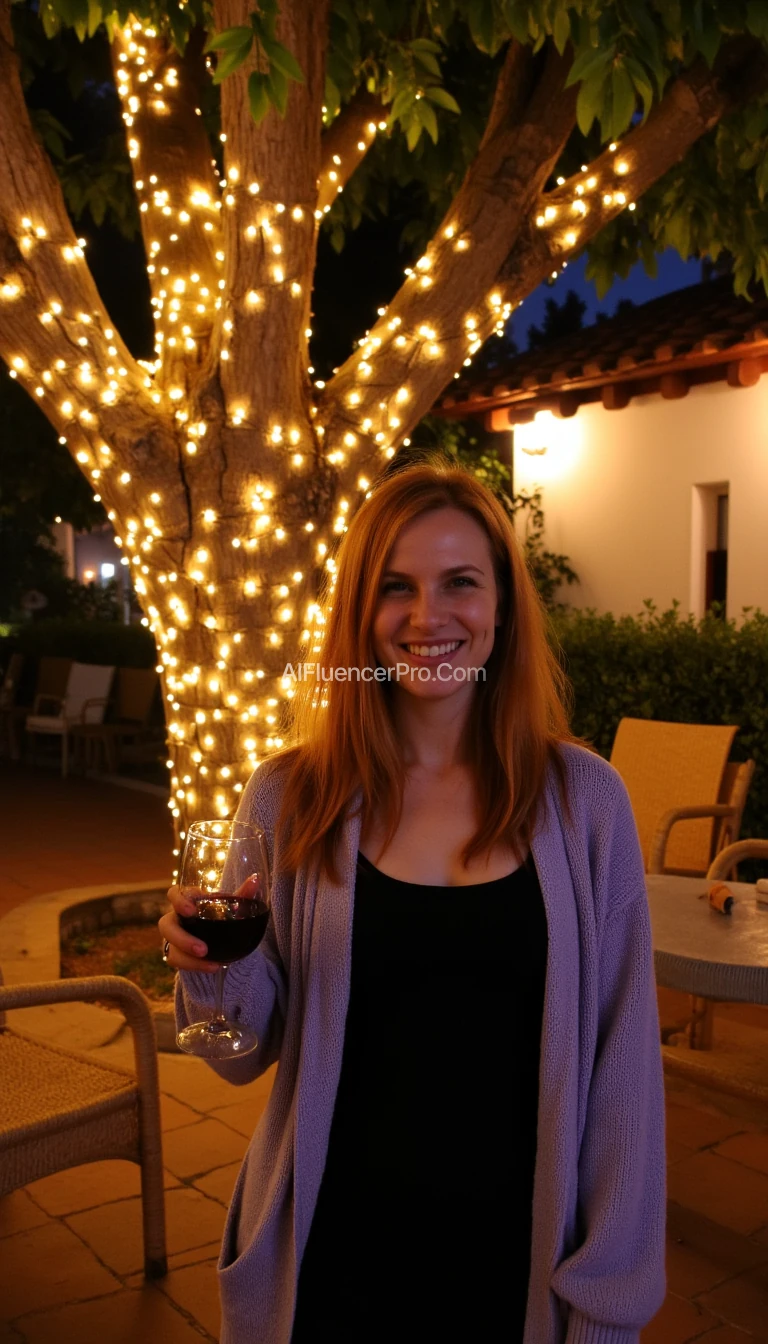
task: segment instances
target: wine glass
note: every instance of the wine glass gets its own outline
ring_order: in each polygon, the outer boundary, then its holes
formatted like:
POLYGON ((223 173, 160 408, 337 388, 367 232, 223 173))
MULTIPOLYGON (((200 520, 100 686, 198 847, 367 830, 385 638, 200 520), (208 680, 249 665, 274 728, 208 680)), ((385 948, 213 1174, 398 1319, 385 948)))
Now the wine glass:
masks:
POLYGON ((221 963, 216 975, 216 1000, 214 1014, 210 1020, 189 1025, 177 1035, 177 1045, 185 1052, 211 1059, 228 1059, 249 1053, 258 1046, 255 1032, 226 1019, 223 1012, 224 981, 228 965, 251 954, 261 941, 267 928, 271 904, 268 859, 264 833, 257 826, 237 821, 195 821, 189 827, 179 873, 179 890, 195 907, 195 915, 178 916, 181 927, 206 944, 208 960, 221 963))

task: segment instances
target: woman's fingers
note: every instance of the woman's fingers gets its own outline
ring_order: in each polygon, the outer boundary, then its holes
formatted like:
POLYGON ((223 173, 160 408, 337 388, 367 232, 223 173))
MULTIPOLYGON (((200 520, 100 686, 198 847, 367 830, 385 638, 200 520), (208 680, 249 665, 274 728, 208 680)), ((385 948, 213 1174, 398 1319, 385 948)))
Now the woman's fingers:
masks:
POLYGON ((261 879, 259 874, 255 873, 247 877, 235 894, 239 898, 255 898, 259 895, 261 888, 261 879))
POLYGON ((157 923, 162 939, 170 944, 166 960, 174 969, 196 971, 212 973, 219 969, 219 963, 206 960, 207 949, 206 944, 182 928, 175 911, 164 914, 157 923))
POLYGON ((167 893, 168 899, 177 914, 188 915, 194 915, 195 911, 195 907, 194 900, 190 898, 189 892, 182 893, 180 889, 176 884, 169 888, 167 893))

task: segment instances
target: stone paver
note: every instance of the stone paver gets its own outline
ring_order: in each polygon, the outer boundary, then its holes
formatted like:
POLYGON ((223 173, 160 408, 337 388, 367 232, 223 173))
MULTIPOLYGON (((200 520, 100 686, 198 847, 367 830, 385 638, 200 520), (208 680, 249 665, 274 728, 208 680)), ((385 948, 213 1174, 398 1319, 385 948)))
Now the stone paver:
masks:
POLYGON ((768 1176, 768 1132, 763 1133, 747 1133, 733 1136, 718 1145, 713 1149, 714 1153, 741 1163, 768 1176))
MULTIPOLYGON (((139 1289, 122 1291, 113 1296, 25 1317, 18 1323, 26 1344, 156 1344, 201 1344, 201 1331, 169 1303, 168 1297, 152 1286, 139 1289)), ((206 1333, 202 1338, 214 1338, 206 1333)))
POLYGON ((40 1225, 48 1221, 46 1214, 33 1202, 26 1190, 16 1190, 0 1199, 0 1239, 40 1225))
POLYGON ((196 1123, 201 1117, 201 1113, 195 1110, 167 1094, 161 1094, 160 1104, 161 1110, 161 1121, 164 1134, 165 1133, 188 1124, 196 1123))
POLYGON ((220 1324, 220 1313, 216 1275, 216 1258, 189 1267, 173 1270, 162 1283, 162 1291, 204 1327, 210 1335, 218 1339, 220 1324))
MULTIPOLYGON (((87 1212, 71 1215, 65 1222, 80 1238, 97 1252, 100 1259, 118 1274, 125 1275, 140 1270, 143 1264, 143 1252, 141 1230, 141 1203, 138 1198, 103 1205, 87 1212)), ((198 1191, 183 1186, 166 1192, 166 1222, 168 1251, 180 1251, 211 1242, 222 1236, 225 1212, 220 1203, 208 1198, 198 1191)))
POLYGON ((235 1162, 228 1166, 219 1168, 195 1180, 195 1187, 201 1190, 210 1197, 218 1200, 226 1206, 230 1203, 235 1184, 240 1168, 240 1162, 235 1162))
POLYGON ((652 1322, 642 1331, 641 1338, 642 1344, 687 1344, 688 1341, 699 1338, 707 1329, 721 1323, 718 1318, 695 1303, 668 1292, 664 1303, 652 1322))
POLYGON ((768 1265, 763 1264, 746 1271, 704 1294, 698 1299, 704 1307, 747 1332, 751 1332, 758 1339, 768 1340, 768 1265))
MULTIPOLYGON (((36 1203, 47 1213, 55 1217, 89 1209, 110 1202, 118 1201, 140 1194, 140 1170, 137 1164, 126 1160, 110 1160, 86 1164, 56 1173, 30 1184, 26 1189, 36 1203)), ((180 1184, 171 1172, 165 1172, 165 1188, 180 1184)))
POLYGON ((763 1226, 768 1208, 768 1177, 741 1164, 719 1156, 710 1151, 702 1151, 675 1164, 668 1173, 668 1198, 673 1200, 734 1231, 748 1235, 763 1226))
POLYGON ((757 1245, 753 1240, 701 1216, 682 1205, 670 1201, 668 1206, 667 1229, 668 1238, 667 1255, 668 1288, 682 1297, 693 1297, 754 1266, 768 1262, 768 1248, 757 1245))
POLYGON ((163 798, 72 775, 63 781, 58 773, 0 761, 0 790, 3 796, 3 863, 0 878, 0 916, 35 894, 76 886, 86 886, 115 880, 124 883, 146 881, 171 871, 172 830, 168 808, 163 798), (35 824, 45 819, 44 843, 31 847, 35 824))
POLYGON ((179 1177, 190 1179, 237 1160, 242 1161, 248 1141, 238 1132, 216 1119, 208 1118, 174 1130, 164 1136, 163 1152, 165 1165, 179 1177))
POLYGON ((113 1293, 121 1286, 118 1281, 70 1229, 57 1222, 47 1223, 4 1239, 2 1245, 2 1309, 4 1317, 10 1321, 28 1312, 113 1293))

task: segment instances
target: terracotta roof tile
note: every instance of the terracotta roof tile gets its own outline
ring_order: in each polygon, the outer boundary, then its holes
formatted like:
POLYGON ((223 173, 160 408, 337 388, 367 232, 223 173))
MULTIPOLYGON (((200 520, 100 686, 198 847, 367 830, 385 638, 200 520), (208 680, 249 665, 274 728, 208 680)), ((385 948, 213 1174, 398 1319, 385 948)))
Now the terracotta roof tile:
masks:
POLYGON ((542 349, 525 352, 496 367, 491 374, 473 374, 471 366, 447 391, 441 406, 448 410, 459 403, 509 398, 541 388, 551 392, 559 386, 622 371, 644 369, 649 371, 669 361, 727 352, 731 346, 768 340, 768 299, 761 288, 754 290, 752 302, 734 294, 732 277, 725 276, 656 298, 638 307, 556 340, 542 349))

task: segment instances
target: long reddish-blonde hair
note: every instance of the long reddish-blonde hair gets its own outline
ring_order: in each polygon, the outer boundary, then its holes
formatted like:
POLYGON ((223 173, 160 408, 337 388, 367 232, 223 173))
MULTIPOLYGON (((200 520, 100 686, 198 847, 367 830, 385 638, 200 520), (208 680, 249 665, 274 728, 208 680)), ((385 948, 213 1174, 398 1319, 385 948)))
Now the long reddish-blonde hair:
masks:
MULTIPOLYGON (((477 682, 463 740, 463 754, 474 775, 480 824, 461 852, 463 864, 504 839, 521 862, 529 847, 551 760, 566 810, 565 769, 557 744, 580 741, 570 732, 566 707, 569 683, 547 639, 547 614, 528 570, 510 520, 490 490, 464 469, 439 459, 405 467, 381 479, 353 517, 339 547, 333 602, 314 658, 320 669, 376 667, 372 629, 387 560, 402 528, 424 513, 450 506, 469 514, 487 534, 503 606, 484 682, 477 682)), ((318 681, 314 675, 298 684, 292 703, 292 745, 277 753, 267 764, 286 771, 278 827, 281 834, 283 862, 290 872, 316 859, 333 882, 339 881, 335 848, 352 798, 361 788, 363 824, 372 814, 384 819, 385 849, 396 830, 403 805, 404 763, 392 716, 391 685, 384 681, 318 681)))

